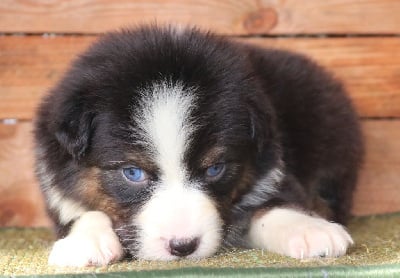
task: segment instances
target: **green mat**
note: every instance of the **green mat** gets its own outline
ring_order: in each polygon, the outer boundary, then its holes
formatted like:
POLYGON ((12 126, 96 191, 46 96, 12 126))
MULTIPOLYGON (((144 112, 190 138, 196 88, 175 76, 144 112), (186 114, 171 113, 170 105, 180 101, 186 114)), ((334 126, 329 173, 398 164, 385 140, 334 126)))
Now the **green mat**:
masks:
MULTIPOLYGON (((154 277, 196 277, 200 276, 219 277, 243 277, 247 276, 258 277, 358 277, 374 277, 378 276, 395 277, 400 277, 400 214, 356 218, 351 221, 349 228, 356 243, 349 251, 347 256, 339 258, 324 258, 313 260, 304 260, 300 261, 260 250, 232 250, 218 254, 210 258, 199 260, 182 260, 170 262, 141 261, 126 261, 103 267, 71 268, 60 268, 47 266, 47 259, 54 237, 48 229, 29 229, 7 228, 0 229, 0 276, 29 275, 27 276, 63 274, 82 274, 87 273, 86 277, 102 276, 106 274, 115 277, 135 277, 139 276, 154 277)), ((70 275, 67 277, 74 277, 77 275, 70 275)))

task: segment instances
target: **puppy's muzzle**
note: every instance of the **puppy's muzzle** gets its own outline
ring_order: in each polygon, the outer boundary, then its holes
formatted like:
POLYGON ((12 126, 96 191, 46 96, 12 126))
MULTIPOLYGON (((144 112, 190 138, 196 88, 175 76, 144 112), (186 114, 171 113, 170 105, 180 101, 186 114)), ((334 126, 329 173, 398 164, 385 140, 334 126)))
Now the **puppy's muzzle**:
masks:
POLYGON ((174 238, 170 240, 169 239, 169 244, 168 249, 171 254, 176 256, 183 257, 187 256, 195 252, 199 245, 200 239, 196 237, 197 238, 178 238, 180 239, 174 238))

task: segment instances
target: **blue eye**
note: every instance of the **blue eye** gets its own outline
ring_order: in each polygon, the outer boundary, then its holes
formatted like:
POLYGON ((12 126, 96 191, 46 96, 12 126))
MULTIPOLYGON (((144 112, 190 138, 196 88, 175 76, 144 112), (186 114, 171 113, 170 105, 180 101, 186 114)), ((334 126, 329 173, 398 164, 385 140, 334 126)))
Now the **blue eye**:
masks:
POLYGON ((225 164, 221 163, 216 163, 218 164, 215 164, 206 169, 206 176, 210 178, 215 178, 219 176, 224 172, 225 168, 225 164))
POLYGON ((123 171, 124 176, 130 181, 138 183, 146 181, 148 178, 148 177, 145 171, 140 168, 134 167, 130 167, 128 168, 124 168, 123 171))

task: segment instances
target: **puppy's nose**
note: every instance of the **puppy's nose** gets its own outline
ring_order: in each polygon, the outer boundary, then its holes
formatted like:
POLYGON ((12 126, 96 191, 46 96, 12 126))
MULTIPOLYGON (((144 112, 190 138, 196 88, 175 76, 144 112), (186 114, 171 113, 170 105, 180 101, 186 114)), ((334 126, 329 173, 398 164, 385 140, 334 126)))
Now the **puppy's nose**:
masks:
POLYGON ((199 244, 199 238, 180 238, 178 239, 174 238, 169 241, 170 252, 171 254, 176 256, 183 257, 192 254, 197 248, 199 244))

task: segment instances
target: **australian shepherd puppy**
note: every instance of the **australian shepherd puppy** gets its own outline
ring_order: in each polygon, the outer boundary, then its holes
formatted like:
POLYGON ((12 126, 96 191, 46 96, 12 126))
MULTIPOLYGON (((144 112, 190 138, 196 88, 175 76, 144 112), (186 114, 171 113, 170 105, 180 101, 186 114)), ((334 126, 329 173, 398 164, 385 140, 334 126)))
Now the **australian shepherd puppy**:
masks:
POLYGON ((49 264, 69 266, 104 265, 127 256, 151 260, 172 260, 182 258, 201 258, 213 255, 221 246, 265 249, 296 258, 329 257, 342 256, 354 241, 343 226, 348 216, 363 150, 360 128, 356 114, 341 84, 320 67, 303 56, 280 50, 266 49, 231 41, 226 38, 190 28, 145 26, 139 28, 106 34, 76 60, 59 83, 52 89, 39 108, 35 129, 37 174, 47 203, 48 213, 54 222, 58 237, 49 257, 49 264))

